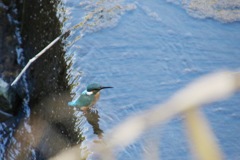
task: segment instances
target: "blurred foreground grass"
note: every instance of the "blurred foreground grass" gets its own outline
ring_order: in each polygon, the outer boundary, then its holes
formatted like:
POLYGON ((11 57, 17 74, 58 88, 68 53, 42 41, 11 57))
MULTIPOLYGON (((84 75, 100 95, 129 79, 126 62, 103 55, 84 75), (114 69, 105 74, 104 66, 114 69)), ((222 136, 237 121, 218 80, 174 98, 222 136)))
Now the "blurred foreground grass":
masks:
MULTIPOLYGON (((186 131, 192 152, 195 158, 199 160, 221 160, 225 158, 220 148, 215 139, 216 139, 207 120, 203 114, 199 109, 201 106, 223 99, 227 98, 240 89, 240 73, 238 72, 222 71, 201 77, 174 94, 169 100, 162 104, 156 106, 152 109, 144 112, 132 117, 127 118, 124 122, 114 128, 108 133, 105 136, 99 143, 94 143, 88 144, 89 149, 83 150, 78 146, 67 150, 52 158, 52 160, 59 160, 66 159, 73 160, 86 159, 91 152, 97 155, 100 159, 107 160, 115 160, 116 148, 122 148, 127 146, 134 142, 140 135, 149 129, 170 119, 178 115, 184 115, 184 122, 186 126, 186 131)), ((158 153, 151 153, 144 156, 145 159, 157 159, 151 155, 158 155, 158 153)), ((151 151, 154 152, 158 152, 158 149, 151 151)))

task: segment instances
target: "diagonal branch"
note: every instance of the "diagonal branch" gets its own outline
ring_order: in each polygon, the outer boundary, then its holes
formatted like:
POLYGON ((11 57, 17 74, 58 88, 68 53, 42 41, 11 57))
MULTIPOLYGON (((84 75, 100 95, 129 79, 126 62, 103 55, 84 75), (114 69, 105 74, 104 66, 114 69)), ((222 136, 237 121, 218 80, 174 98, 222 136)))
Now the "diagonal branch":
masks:
POLYGON ((29 60, 27 64, 20 73, 11 84, 11 86, 15 85, 19 80, 25 72, 34 61, 35 61, 42 55, 57 42, 59 41, 59 39, 65 34, 63 34, 59 36, 48 45, 41 51, 35 56, 29 60))
POLYGON ((83 22, 81 22, 75 25, 66 31, 56 38, 48 45, 43 49, 35 56, 31 59, 29 61, 27 64, 20 73, 11 84, 11 86, 14 86, 19 80, 29 67, 34 61, 35 61, 42 55, 57 42, 65 35, 71 31, 79 28, 82 27, 86 26, 87 22, 92 19, 94 15, 97 11, 95 11, 95 12, 86 16, 83 22))

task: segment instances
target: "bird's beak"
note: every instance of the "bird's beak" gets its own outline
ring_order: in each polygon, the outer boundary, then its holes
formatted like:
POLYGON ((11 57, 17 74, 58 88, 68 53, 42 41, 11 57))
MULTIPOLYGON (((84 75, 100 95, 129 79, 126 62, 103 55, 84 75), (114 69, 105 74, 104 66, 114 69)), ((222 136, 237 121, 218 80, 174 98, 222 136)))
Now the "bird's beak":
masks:
POLYGON ((114 87, 107 86, 106 87, 102 87, 99 89, 105 89, 112 88, 114 87))

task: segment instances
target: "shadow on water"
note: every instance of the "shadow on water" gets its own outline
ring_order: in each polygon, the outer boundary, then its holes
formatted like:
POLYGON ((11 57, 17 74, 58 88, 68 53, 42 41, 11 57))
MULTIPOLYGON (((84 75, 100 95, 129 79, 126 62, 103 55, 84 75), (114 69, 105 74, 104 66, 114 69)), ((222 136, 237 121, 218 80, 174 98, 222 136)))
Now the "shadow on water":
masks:
MULTIPOLYGON (((0 155, 4 159, 49 159, 61 151, 70 147, 80 144, 82 140, 81 132, 75 130, 75 123, 84 119, 92 126, 94 133, 101 139, 103 131, 99 126, 99 118, 98 111, 88 111, 84 113, 80 112, 81 116, 74 116, 74 108, 69 107, 66 102, 70 101, 69 88, 66 77, 66 71, 67 67, 64 58, 65 52, 63 48, 63 43, 58 42, 35 62, 31 66, 27 72, 27 76, 24 76, 15 89, 18 90, 25 87, 25 93, 22 97, 23 103, 18 103, 18 108, 20 108, 14 116, 5 121, 0 124, 0 134, 1 138, 0 145, 1 150, 0 155)), ((12 52, 5 46, 1 48, 7 48, 5 52, 0 52, 11 58, 5 58, 1 55, 1 77, 7 74, 8 70, 14 72, 11 77, 7 79, 7 83, 11 83, 18 73, 20 69, 18 63, 23 66, 42 49, 47 45, 55 38, 61 34, 61 29, 62 25, 57 16, 57 8, 60 4, 60 1, 34 1, 26 0, 21 3, 17 3, 13 0, 14 5, 14 9, 18 11, 18 18, 14 19, 18 22, 17 28, 10 30, 12 35, 17 30, 19 34, 19 44, 12 44, 12 49, 19 48, 19 53, 12 52), (14 61, 6 65, 6 61, 14 61), (13 67, 9 67, 9 64, 15 64, 13 67)), ((11 40, 7 35, 2 35, 4 36, 11 40)))
MULTIPOLYGON (((95 109, 88 109, 88 110, 81 112, 83 111, 78 112, 83 115, 82 116, 78 116, 79 114, 77 113, 76 117, 80 117, 78 118, 77 119, 77 123, 81 122, 82 118, 84 117, 88 123, 89 124, 90 124, 93 131, 93 134, 97 135, 99 139, 102 139, 104 131, 103 133, 103 131, 100 127, 99 123, 100 119, 99 112, 95 109)), ((79 127, 80 128, 82 128, 81 123, 79 127)))
POLYGON ((101 134, 103 134, 103 130, 100 128, 99 123, 99 119, 100 117, 97 110, 95 111, 93 111, 89 110, 88 112, 83 115, 86 117, 86 118, 89 124, 91 124, 93 129, 94 134, 95 134, 101 139, 103 135, 101 134))
MULTIPOLYGON (((23 6, 23 11, 21 31, 22 35, 23 42, 24 54, 27 61, 34 56, 58 36, 61 35, 61 24, 56 16, 57 8, 59 1, 48 1, 46 0, 33 2, 29 0, 25 0, 23 6)), ((34 106, 40 100, 45 97, 52 93, 56 93, 64 91, 68 89, 66 77, 66 66, 64 56, 63 43, 59 42, 50 49, 35 62, 28 71, 28 77, 30 80, 29 88, 31 93, 30 102, 30 106, 34 106)))
MULTIPOLYGON (((63 44, 60 42, 55 45, 46 53, 35 62, 28 71, 26 77, 25 75, 19 83, 25 85, 16 85, 16 91, 26 86, 24 98, 22 97, 24 103, 18 103, 18 108, 20 108, 15 116, 5 121, 0 124, 0 134, 1 138, 0 143, 0 156, 4 159, 47 159, 53 156, 62 150, 77 144, 81 142, 79 133, 75 131, 74 127, 75 119, 73 116, 74 111, 73 108, 67 106, 66 102, 70 100, 69 88, 66 78, 66 65, 64 57, 65 51, 64 53, 63 44)), ((24 0, 23 3, 17 3, 12 0, 19 17, 14 20, 18 21, 18 28, 14 30, 11 30, 14 34, 17 30, 19 34, 19 39, 21 47, 21 54, 20 54, 6 50, 6 55, 9 56, 11 61, 17 62, 22 66, 55 38, 61 34, 61 24, 57 16, 57 7, 61 1, 50 1, 46 0, 40 1, 36 1, 24 0)), ((3 62, 9 60, 1 57, 0 70, 2 66, 8 68, 3 62)), ((9 84, 14 78, 18 74, 14 74, 11 79, 8 80, 9 84)), ((13 45, 13 51, 16 47, 20 48, 19 46, 13 45)), ((17 64, 13 67, 21 68, 17 64)), ((14 68, 15 72, 19 70, 14 68)), ((6 36, 2 38, 6 38, 10 39, 6 36)))

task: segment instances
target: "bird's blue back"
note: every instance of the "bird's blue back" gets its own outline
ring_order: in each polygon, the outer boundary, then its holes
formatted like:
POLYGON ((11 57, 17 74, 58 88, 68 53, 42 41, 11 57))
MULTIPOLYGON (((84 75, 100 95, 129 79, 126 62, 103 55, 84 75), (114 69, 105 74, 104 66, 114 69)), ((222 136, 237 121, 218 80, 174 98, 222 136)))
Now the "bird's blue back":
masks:
POLYGON ((88 96, 86 91, 85 90, 78 99, 74 101, 68 102, 68 105, 71 106, 77 107, 90 106, 94 99, 94 94, 89 95, 88 96))

